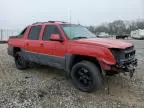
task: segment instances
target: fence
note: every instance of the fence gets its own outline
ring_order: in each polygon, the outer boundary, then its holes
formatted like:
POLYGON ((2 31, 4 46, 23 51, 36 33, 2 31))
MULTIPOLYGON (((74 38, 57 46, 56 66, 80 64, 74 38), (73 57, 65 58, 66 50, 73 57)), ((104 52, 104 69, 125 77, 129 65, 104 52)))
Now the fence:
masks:
POLYGON ((19 30, 11 29, 0 29, 0 41, 7 41, 10 36, 14 36, 19 34, 21 32, 19 30))

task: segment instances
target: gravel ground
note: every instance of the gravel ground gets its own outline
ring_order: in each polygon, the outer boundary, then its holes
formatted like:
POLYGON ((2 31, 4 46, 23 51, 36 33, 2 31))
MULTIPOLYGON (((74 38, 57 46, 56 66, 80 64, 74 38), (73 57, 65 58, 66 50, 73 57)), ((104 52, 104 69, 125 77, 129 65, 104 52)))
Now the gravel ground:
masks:
POLYGON ((131 40, 136 46, 138 62, 138 66, 137 70, 132 79, 129 78, 129 76, 119 75, 111 77, 108 77, 108 79, 102 88, 98 90, 91 93, 85 93, 78 90, 72 85, 70 79, 65 78, 64 71, 51 68, 50 67, 38 66, 21 71, 16 69, 13 58, 7 55, 7 49, 6 51, 7 45, 5 44, 0 44, 0 108, 60 108, 95 108, 132 108, 144 108, 144 52, 144 41, 140 40, 131 40))

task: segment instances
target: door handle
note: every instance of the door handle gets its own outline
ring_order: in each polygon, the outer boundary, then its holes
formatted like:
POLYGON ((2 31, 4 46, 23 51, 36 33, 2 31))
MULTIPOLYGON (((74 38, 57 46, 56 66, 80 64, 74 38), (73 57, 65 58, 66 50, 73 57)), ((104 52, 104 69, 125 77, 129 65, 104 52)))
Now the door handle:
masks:
POLYGON ((42 47, 44 47, 44 44, 42 43, 39 45, 42 47))
POLYGON ((29 46, 29 43, 27 41, 26 45, 29 46))

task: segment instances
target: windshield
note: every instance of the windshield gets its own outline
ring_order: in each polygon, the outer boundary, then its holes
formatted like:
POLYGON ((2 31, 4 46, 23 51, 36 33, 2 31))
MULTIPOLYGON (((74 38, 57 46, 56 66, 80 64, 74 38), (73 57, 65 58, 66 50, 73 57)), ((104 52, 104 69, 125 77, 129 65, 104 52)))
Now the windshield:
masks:
POLYGON ((75 39, 88 38, 92 38, 97 37, 86 28, 80 25, 70 24, 63 24, 62 27, 66 35, 71 39, 75 39))

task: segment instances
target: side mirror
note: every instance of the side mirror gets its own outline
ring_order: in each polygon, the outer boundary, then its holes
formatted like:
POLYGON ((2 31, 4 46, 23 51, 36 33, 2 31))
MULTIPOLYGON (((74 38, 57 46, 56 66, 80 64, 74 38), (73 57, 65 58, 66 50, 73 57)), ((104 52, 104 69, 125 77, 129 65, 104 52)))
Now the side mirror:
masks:
POLYGON ((50 38, 50 40, 63 42, 63 40, 61 39, 59 34, 52 34, 50 38))

